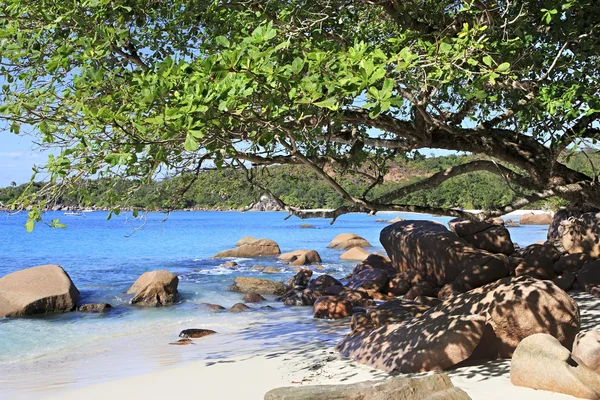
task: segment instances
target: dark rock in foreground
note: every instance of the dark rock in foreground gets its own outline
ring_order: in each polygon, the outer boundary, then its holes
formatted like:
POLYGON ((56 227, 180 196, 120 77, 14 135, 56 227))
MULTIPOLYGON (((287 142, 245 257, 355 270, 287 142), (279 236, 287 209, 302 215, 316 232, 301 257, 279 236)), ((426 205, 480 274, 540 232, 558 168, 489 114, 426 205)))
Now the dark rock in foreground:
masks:
POLYGON ((172 305, 175 301, 177 293, 178 281, 178 277, 174 274, 165 270, 149 271, 142 274, 128 290, 126 294, 133 294, 132 304, 155 307, 172 305))
POLYGON ((0 318, 7 317, 18 317, 39 314, 72 312, 76 307, 76 303, 79 297, 79 292, 66 272, 59 265, 43 265, 14 272, 0 278, 0 318))
MULTIPOLYGON (((390 306, 388 311, 374 309, 366 313, 368 318, 370 313, 378 324, 399 321, 373 329, 365 329, 351 333, 340 342, 338 349, 341 353, 357 361, 379 369, 409 373, 445 369, 465 360, 485 360, 499 358, 510 358, 516 347, 524 338, 537 333, 547 333, 557 338, 561 344, 570 348, 579 329, 580 323, 579 308, 573 299, 550 281, 541 281, 526 277, 503 279, 465 293, 453 295, 420 316, 410 316, 411 312, 401 303, 395 308, 390 306)), ((369 324, 361 323, 363 327, 369 324)))
POLYGON ((216 334, 217 332, 207 329, 195 329, 191 328, 193 329, 186 329, 180 332, 179 337, 182 338, 192 339, 201 338, 212 334, 216 334))
POLYGON ((313 385, 298 387, 286 387, 274 389, 265 394, 264 400, 368 400, 424 400, 428 399, 461 400, 469 400, 470 398, 465 392, 458 388, 454 387, 448 376, 444 374, 436 374, 420 378, 393 377, 382 381, 368 381, 351 384, 333 385, 313 385))
POLYGON ((466 267, 490 256, 489 252, 475 248, 463 239, 447 229, 443 224, 432 221, 405 221, 393 224, 383 229, 380 235, 380 240, 391 260, 393 267, 399 272, 414 270, 420 274, 421 280, 426 281, 439 288, 454 281, 466 267))

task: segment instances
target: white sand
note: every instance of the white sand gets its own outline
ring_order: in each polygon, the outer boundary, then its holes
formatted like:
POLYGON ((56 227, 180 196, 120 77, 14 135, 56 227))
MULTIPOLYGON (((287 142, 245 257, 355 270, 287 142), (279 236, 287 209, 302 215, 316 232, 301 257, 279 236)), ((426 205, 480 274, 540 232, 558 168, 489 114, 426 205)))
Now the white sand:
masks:
MULTIPOLYGON (((167 368, 160 371, 82 387, 74 389, 66 387, 41 391, 38 398, 53 399, 146 399, 185 398, 189 397, 205 399, 263 399, 265 393, 271 389, 282 386, 351 383, 365 380, 385 379, 387 374, 344 359, 329 344, 309 343, 302 346, 263 352, 259 354, 214 361, 195 362, 183 366, 167 368)), ((510 382, 510 360, 499 360, 448 371, 454 385, 463 389, 475 400, 556 399, 575 399, 571 396, 513 386, 510 382)), ((585 293, 571 293, 581 307, 582 330, 594 329, 600 320, 599 300, 585 293)))

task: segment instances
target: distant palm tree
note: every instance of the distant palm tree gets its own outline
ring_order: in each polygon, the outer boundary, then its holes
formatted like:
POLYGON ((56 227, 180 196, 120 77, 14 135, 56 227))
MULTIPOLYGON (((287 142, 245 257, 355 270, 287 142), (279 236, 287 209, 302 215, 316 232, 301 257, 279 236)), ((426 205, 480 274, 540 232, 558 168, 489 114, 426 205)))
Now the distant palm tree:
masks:
POLYGON ((11 184, 12 187, 16 187, 17 185, 15 181, 12 181, 11 184))

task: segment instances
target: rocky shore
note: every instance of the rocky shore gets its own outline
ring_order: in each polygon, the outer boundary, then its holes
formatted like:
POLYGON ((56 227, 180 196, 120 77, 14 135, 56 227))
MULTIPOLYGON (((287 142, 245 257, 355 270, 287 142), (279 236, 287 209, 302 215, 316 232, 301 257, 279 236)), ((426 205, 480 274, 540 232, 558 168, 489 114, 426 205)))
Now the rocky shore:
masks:
MULTIPOLYGON (((348 276, 334 276, 321 273, 319 249, 283 249, 269 238, 244 237, 233 248, 216 253, 214 259, 223 259, 222 268, 236 268, 236 263, 227 259, 233 257, 256 259, 276 256, 283 267, 296 269, 295 276, 284 282, 278 282, 267 275, 280 272, 279 268, 270 266, 259 269, 266 278, 238 277, 231 284, 230 290, 242 293, 243 301, 228 309, 217 304, 205 304, 215 312, 248 312, 259 309, 265 311, 270 306, 261 306, 265 296, 277 296, 277 300, 290 307, 312 307, 314 318, 346 323, 348 333, 336 346, 339 355, 384 373, 410 374, 461 369, 466 365, 480 365, 495 360, 511 360, 510 381, 516 386, 549 391, 582 398, 600 398, 600 334, 594 329, 582 330, 580 304, 572 297, 584 290, 589 296, 600 297, 600 212, 580 212, 563 210, 551 217, 525 215, 520 223, 549 224, 547 240, 522 248, 513 242, 502 218, 479 222, 452 220, 447 226, 433 221, 404 220, 393 222, 383 228, 379 237, 386 254, 370 253, 371 243, 353 232, 334 237, 327 247, 339 251, 340 258, 359 261, 348 276)), ((79 304, 80 294, 67 273, 56 264, 22 270, 0 278, 0 319, 61 312, 109 312, 110 304, 79 304)), ((164 269, 141 274, 128 291, 133 307, 168 307, 174 305, 178 295, 178 276, 164 269)), ((170 344, 185 345, 193 344, 219 333, 199 326, 191 326, 179 334, 180 339, 170 344)), ((267 399, 300 398, 301 391, 271 391, 267 399)), ((469 399, 469 392, 456 391, 451 384, 439 389, 456 399, 469 399)), ((354 390, 340 386, 340 394, 354 390)), ((429 398, 435 391, 422 396, 409 398, 429 398)), ((381 387, 381 382, 366 385, 381 387)), ((312 398, 320 391, 313 389, 312 398)))

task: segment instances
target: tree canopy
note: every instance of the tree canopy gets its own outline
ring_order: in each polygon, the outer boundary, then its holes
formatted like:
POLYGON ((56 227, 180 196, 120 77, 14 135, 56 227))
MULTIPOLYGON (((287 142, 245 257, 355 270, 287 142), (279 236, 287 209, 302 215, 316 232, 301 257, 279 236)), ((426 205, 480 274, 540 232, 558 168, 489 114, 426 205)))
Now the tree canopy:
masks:
MULTIPOLYGON (((600 5, 594 0, 361 0, 165 1, 143 0, 24 1, 5 0, 0 7, 0 118, 13 133, 36 135, 41 146, 58 149, 44 168, 51 178, 44 188, 20 199, 21 206, 37 205, 29 216, 38 220, 40 211, 65 190, 92 176, 117 181, 124 178, 141 185, 164 175, 198 175, 205 169, 232 167, 244 171, 248 180, 269 194, 268 182, 254 180, 258 170, 270 165, 302 164, 331 186, 346 203, 332 212, 306 212, 279 202, 291 213, 301 217, 320 216, 335 218, 345 212, 418 211, 466 216, 461 210, 404 204, 400 201, 410 193, 437 186, 448 179, 474 171, 487 171, 503 177, 518 196, 509 203, 493 205, 477 218, 502 214, 555 195, 574 203, 600 204, 596 169, 590 157, 592 174, 581 173, 563 163, 565 153, 600 137, 600 68, 599 51, 600 5), (371 196, 388 171, 391 158, 433 148, 485 155, 412 184, 371 196), (350 193, 337 177, 355 174, 371 182, 361 193, 350 193)), ((126 196, 121 193, 113 199, 117 206, 126 196)))

